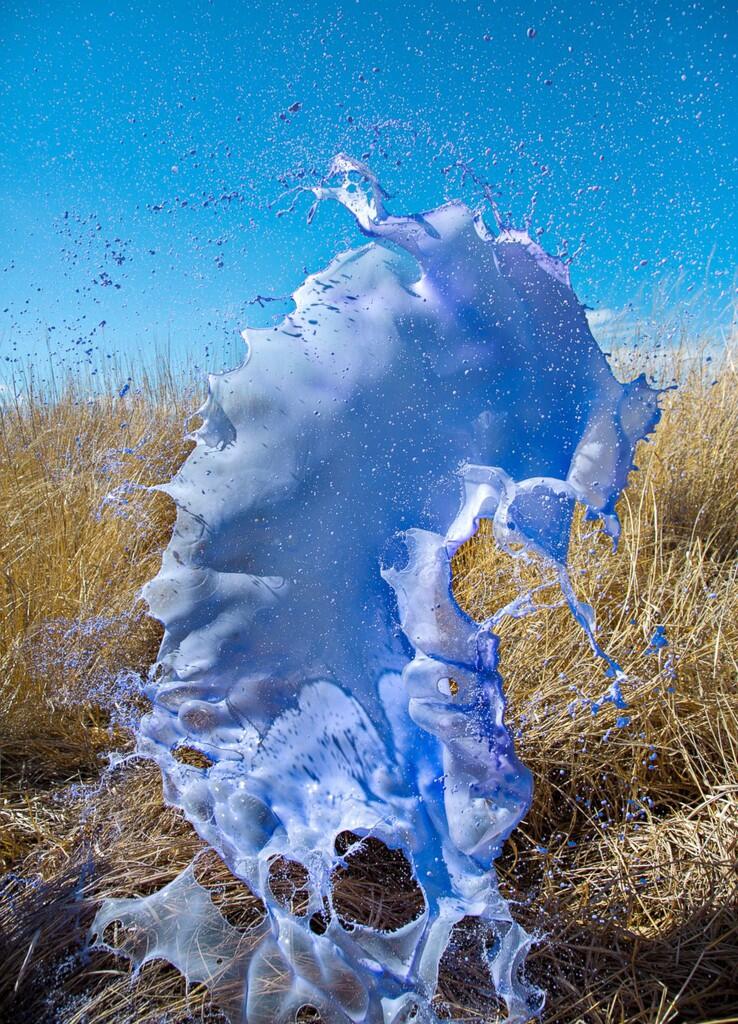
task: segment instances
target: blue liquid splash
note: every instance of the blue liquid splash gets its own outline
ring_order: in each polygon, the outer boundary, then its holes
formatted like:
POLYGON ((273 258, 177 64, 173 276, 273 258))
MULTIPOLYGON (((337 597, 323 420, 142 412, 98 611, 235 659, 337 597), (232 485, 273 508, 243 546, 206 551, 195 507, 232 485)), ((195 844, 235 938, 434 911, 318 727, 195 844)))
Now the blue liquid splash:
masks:
POLYGON ((204 982, 233 1021, 268 1024, 292 1021, 300 1006, 315 1006, 326 1023, 437 1021, 432 1005, 440 960, 455 924, 467 916, 481 919, 494 939, 487 956, 491 978, 513 1021, 525 1021, 542 1006, 543 994, 524 979, 523 964, 531 941, 498 891, 494 861, 531 802, 531 775, 517 760, 507 727, 496 630, 500 618, 536 611, 529 595, 512 602, 483 624, 462 613, 451 595, 451 557, 487 517, 500 547, 512 557, 538 557, 555 566, 565 599, 614 679, 604 699, 623 707, 619 670, 595 640, 594 613, 575 596, 566 570, 569 530, 577 501, 617 539, 616 501, 626 482, 636 444, 658 421, 657 395, 642 378, 620 385, 592 337, 564 266, 522 232, 502 227, 494 238, 480 214, 455 201, 414 217, 388 214, 383 189, 366 166, 339 155, 314 201, 336 200, 349 210, 370 243, 340 255, 295 291, 295 309, 274 329, 244 331, 248 354, 239 368, 212 378, 195 449, 165 490, 177 504, 177 521, 159 573, 145 590, 151 611, 166 626, 148 693, 154 709, 140 724, 137 751, 160 764, 167 797, 266 905, 266 917, 247 939, 222 917, 190 867, 164 890, 141 900, 107 900, 91 928, 98 946, 110 921, 135 926, 116 948, 140 966, 154 958, 170 960, 191 982, 204 982), (391 932, 342 923, 332 904, 331 874, 340 862, 335 837, 346 831, 404 850, 425 899, 421 916, 391 932), (276 900, 269 886, 269 863, 277 856, 301 862, 308 869, 310 898, 306 917, 295 916, 276 900), (173 756, 185 744, 206 754, 210 766, 196 769, 173 756), (326 919, 321 935, 308 926, 316 912, 326 919))

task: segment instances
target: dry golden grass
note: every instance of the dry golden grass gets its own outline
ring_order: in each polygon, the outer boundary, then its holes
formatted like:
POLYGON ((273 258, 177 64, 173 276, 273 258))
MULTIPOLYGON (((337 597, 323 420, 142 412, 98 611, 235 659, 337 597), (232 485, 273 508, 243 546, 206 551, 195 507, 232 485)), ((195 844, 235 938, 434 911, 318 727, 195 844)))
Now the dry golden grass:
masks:
MULTIPOLYGON (((619 506, 624 531, 617 555, 594 525, 577 518, 572 535, 572 576, 578 593, 597 608, 601 641, 627 672, 628 723, 609 705, 593 716, 588 703, 605 689, 604 672, 552 588, 537 595, 544 608, 530 618, 502 623, 502 667, 518 752, 535 774, 535 802, 498 865, 519 920, 544 936, 529 958, 529 973, 550 992, 544 1020, 558 1024, 653 1024, 738 1021, 738 758, 736 542, 738 403, 734 365, 728 359, 715 370, 698 359, 674 368, 683 385, 664 397, 664 417, 653 442, 641 446, 629 489, 619 506), (670 645, 655 653, 647 649, 657 625, 665 628, 670 645)), ((196 403, 170 388, 84 403, 70 390, 50 403, 25 399, 0 417, 0 771, 0 856, 9 872, 0 895, 0 1015, 19 1024, 150 1024, 221 1019, 201 987, 187 989, 175 970, 160 962, 147 967, 133 988, 126 961, 82 952, 83 935, 100 897, 152 892, 176 875, 203 847, 181 815, 164 805, 156 769, 139 761, 101 776, 102 752, 128 743, 118 719, 128 700, 114 681, 118 672, 146 672, 160 635, 135 599, 140 586, 154 574, 172 522, 167 500, 140 489, 121 494, 128 504, 103 503, 117 487, 166 479, 186 453, 181 424, 196 403)), ((501 557, 484 528, 455 558, 455 590, 460 603, 477 618, 484 618, 518 591, 542 581, 540 569, 501 557)), ((392 886, 376 884, 389 867, 380 850, 367 850, 337 883, 344 914, 390 921, 413 916, 416 894, 398 862, 392 886)), ((472 1021, 499 1019, 479 955, 482 936, 466 921, 444 960, 438 1010, 472 1021)), ((212 854, 197 870, 230 920, 247 925, 261 912, 257 902, 212 854)), ((299 880, 290 879, 289 898, 299 898, 299 880)))
POLYGON ((186 454, 181 425, 188 410, 173 388, 160 395, 147 388, 141 396, 85 400, 71 388, 50 403, 30 396, 12 406, 0 406, 0 548, 2 555, 0 586, 0 669, 2 692, 0 751, 6 776, 22 770, 23 777, 65 778, 70 771, 99 770, 98 752, 111 746, 107 718, 90 696, 91 685, 110 689, 116 674, 143 669, 158 645, 158 626, 146 616, 143 602, 137 602, 137 590, 157 569, 163 539, 171 527, 171 510, 167 500, 142 488, 167 477, 186 454))

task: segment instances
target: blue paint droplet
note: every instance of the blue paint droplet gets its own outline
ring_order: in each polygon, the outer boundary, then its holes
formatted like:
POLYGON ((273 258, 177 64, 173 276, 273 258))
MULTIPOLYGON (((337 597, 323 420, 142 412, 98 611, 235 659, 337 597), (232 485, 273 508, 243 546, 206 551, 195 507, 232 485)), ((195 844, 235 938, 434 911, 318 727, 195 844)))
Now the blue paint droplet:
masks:
POLYGON ((669 645, 664 626, 658 624, 651 638, 645 653, 649 654, 656 653, 660 650, 669 645))

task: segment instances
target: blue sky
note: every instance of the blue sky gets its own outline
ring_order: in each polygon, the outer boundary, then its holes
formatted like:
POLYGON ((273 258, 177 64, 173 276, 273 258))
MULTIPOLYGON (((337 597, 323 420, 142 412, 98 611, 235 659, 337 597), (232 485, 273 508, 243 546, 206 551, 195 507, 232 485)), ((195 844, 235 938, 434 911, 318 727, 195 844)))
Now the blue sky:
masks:
POLYGON ((340 248, 361 241, 344 211, 325 206, 310 227, 305 222, 308 199, 280 218, 279 193, 297 182, 316 180, 337 150, 368 159, 392 195, 395 212, 419 211, 455 195, 474 203, 479 195, 452 165, 462 158, 499 191, 502 208, 520 223, 535 196, 535 221, 549 250, 585 243, 572 274, 582 300, 599 309, 646 308, 662 282, 680 279, 674 302, 705 286, 712 310, 726 308, 736 269, 735 200, 736 164, 736 13, 723 2, 497 2, 345 0, 342 4, 278 2, 79 3, 3 2, 0 37, 0 360, 45 359, 48 348, 69 365, 119 352, 138 360, 167 343, 178 355, 235 361, 242 326, 266 323, 280 305, 253 303, 257 295, 285 296, 340 248))

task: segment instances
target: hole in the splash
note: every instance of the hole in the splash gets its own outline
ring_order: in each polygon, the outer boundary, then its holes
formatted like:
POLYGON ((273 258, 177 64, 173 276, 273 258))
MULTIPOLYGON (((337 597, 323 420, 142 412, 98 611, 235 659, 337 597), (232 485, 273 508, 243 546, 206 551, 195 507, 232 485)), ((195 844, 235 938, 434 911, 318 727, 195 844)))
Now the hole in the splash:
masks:
POLYGON ((486 519, 481 519, 476 533, 459 547, 452 558, 452 593, 460 608, 468 615, 480 623, 494 614, 524 591, 528 591, 543 585, 558 588, 558 580, 539 559, 510 558, 510 553, 515 554, 524 550, 520 543, 513 542, 508 550, 499 547, 495 538, 492 524, 486 519))
POLYGON ((453 1016, 453 1008, 473 1005, 481 1020, 500 1023, 506 1018, 505 1003, 496 993, 489 969, 489 956, 499 938, 495 930, 485 922, 473 917, 465 917, 454 926, 439 964, 439 973, 434 1005, 440 1017, 453 1016))
POLYGON ((313 1004, 305 1004, 297 1010, 294 1019, 295 1024, 323 1024, 319 1011, 313 1004))
POLYGON ((99 941, 111 947, 118 947, 123 937, 123 931, 124 927, 121 920, 116 919, 107 923, 104 928, 102 933, 99 937, 99 941))
POLYGON ((187 745, 180 745, 172 749, 172 756, 179 762, 188 766, 202 770, 206 770, 214 765, 215 761, 202 751, 194 747, 187 745))
POLYGON ((186 991, 186 980, 176 967, 163 957, 156 957, 141 965, 137 978, 139 983, 146 982, 153 983, 163 980, 165 976, 168 982, 177 993, 186 991))
POLYGON ((340 856, 343 856, 351 846, 360 841, 359 837, 353 833, 348 831, 344 831, 337 834, 334 843, 335 852, 340 856))
POLYGON ((277 902, 295 916, 306 916, 309 899, 309 877, 307 869, 301 863, 280 856, 273 859, 269 865, 268 882, 271 893, 277 902))
MULTIPOLYGON (((186 1004, 191 1014, 176 1019, 191 1021, 197 1020, 198 1024, 228 1024, 226 1017, 211 1004, 207 987, 202 983, 189 983, 186 977, 169 961, 159 956, 144 963, 138 972, 136 978, 136 991, 145 1000, 151 998, 154 992, 157 1004, 186 1004)), ((144 1010, 136 995, 129 993, 124 1020, 137 1022, 151 1018, 144 1010)), ((172 1018, 156 1016, 156 1021, 168 1021, 172 1018)))
POLYGON ((345 858, 345 862, 334 870, 332 877, 333 905, 343 927, 359 924, 383 931, 395 931, 419 917, 425 909, 425 899, 412 871, 411 864, 400 849, 391 849, 374 837, 362 837, 350 832, 342 832, 335 839, 336 852, 345 858))
POLYGON ((196 859, 193 870, 196 881, 207 890, 212 901, 226 921, 234 928, 240 931, 248 931, 259 925, 267 914, 263 904, 240 879, 235 876, 214 850, 208 850, 196 859))
POLYGON ((312 915, 309 921, 310 930, 314 933, 320 935, 325 934, 328 926, 328 920, 325 913, 320 910, 312 915))
POLYGON ((456 697, 459 691, 459 686, 456 680, 449 677, 447 678, 438 679, 437 687, 440 693, 445 696, 456 697))

